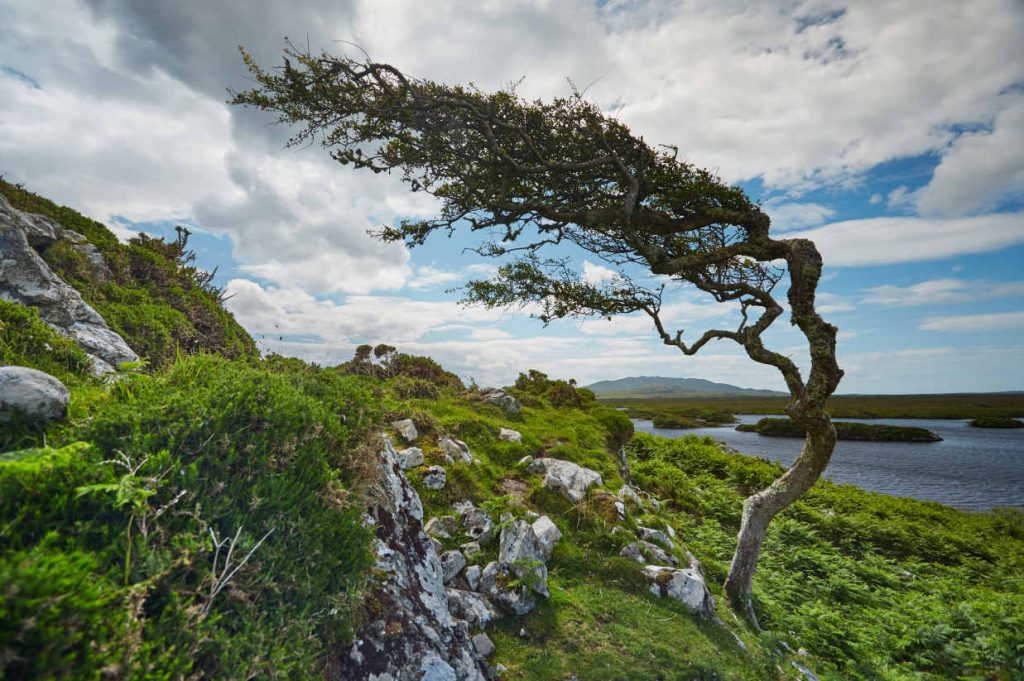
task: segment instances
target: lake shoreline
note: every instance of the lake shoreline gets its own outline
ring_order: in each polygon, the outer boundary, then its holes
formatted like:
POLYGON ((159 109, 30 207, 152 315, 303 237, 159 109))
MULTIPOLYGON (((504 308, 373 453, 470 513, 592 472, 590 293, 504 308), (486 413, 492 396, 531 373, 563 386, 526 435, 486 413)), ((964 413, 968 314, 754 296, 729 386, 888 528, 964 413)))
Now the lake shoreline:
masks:
MULTIPOLYGON (((1017 429, 982 429, 969 427, 969 419, 851 419, 851 421, 891 425, 926 425, 944 440, 935 443, 900 442, 840 441, 824 476, 839 484, 852 484, 870 491, 937 502, 963 510, 983 512, 998 507, 1024 507, 1024 431, 1017 429)), ((674 439, 687 436, 710 437, 749 456, 755 456, 788 466, 800 452, 800 438, 763 437, 755 433, 736 432, 735 425, 686 429, 656 429, 645 419, 632 419, 637 431, 674 439)), ((764 415, 758 414, 737 414, 740 423, 754 423, 764 415)))

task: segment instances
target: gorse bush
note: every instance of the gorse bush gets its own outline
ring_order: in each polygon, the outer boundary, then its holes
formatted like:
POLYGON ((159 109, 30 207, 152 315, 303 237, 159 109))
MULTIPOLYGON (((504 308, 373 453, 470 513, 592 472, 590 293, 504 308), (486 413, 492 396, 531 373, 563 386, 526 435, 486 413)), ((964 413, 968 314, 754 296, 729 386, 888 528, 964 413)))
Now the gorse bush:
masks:
POLYGON ((5 591, 2 611, 5 678, 92 677, 111 667, 130 678, 227 677, 305 678, 318 674, 325 656, 350 639, 358 591, 369 562, 369 532, 362 525, 354 497, 361 418, 343 419, 356 405, 372 411, 370 396, 358 380, 324 373, 279 373, 211 357, 183 358, 164 375, 123 377, 85 420, 55 435, 72 444, 57 448, 8 452, 0 463, 0 509, 6 522, 0 537, 5 591), (230 540, 237 538, 230 567, 241 569, 217 590, 230 540), (214 571, 215 542, 222 542, 219 573, 214 571))

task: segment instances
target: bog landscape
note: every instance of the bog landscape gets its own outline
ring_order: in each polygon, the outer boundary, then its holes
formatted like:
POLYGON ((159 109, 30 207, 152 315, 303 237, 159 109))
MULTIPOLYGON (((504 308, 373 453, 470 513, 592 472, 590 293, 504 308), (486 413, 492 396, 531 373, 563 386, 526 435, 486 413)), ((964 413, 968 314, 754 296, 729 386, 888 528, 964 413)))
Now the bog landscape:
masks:
POLYGON ((508 3, 499 7, 349 3, 147 6, 69 1, 60 9, 0 1, 0 228, 0 677, 7 679, 669 680, 1024 680, 1024 318, 1019 264, 1024 253, 1024 66, 1024 10, 1008 0, 977 14, 954 2, 940 16, 923 7, 760 6, 508 3), (937 57, 961 94, 947 94, 931 74, 937 57), (692 48, 692 64, 667 48, 654 55, 668 35, 692 48), (279 32, 300 22, 314 35, 281 42, 279 32))

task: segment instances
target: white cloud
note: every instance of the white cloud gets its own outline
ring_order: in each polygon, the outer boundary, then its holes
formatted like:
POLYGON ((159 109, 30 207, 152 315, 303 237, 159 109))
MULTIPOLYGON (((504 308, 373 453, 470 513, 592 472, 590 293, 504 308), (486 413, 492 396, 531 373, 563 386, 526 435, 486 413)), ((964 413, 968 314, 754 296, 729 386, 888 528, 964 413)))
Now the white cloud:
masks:
POLYGON ((1024 282, 1020 281, 1003 282, 973 281, 951 278, 924 281, 907 287, 886 285, 865 289, 869 293, 863 298, 863 302, 891 307, 961 303, 983 299, 1014 296, 1024 296, 1024 282))
POLYGON ((817 226, 823 223, 835 214, 834 210, 826 206, 816 203, 807 203, 789 202, 784 199, 774 199, 765 202, 763 207, 772 219, 772 230, 782 232, 817 226))
POLYGON ((510 314, 474 306, 466 307, 454 301, 425 301, 393 296, 350 295, 341 303, 316 298, 301 289, 293 288, 264 287, 255 282, 243 279, 233 279, 226 285, 226 293, 231 297, 226 304, 242 325, 255 335, 283 336, 310 336, 325 341, 408 343, 420 339, 428 333, 448 325, 469 325, 495 324, 508 318, 510 314))
POLYGON ((957 255, 986 252, 1024 243, 1024 211, 963 218, 943 219, 931 219, 912 217, 885 217, 840 222, 786 236, 814 239, 828 266, 847 266, 878 265, 939 259, 957 255))
POLYGON ((938 316, 930 317, 925 319, 920 323, 918 328, 922 330, 945 332, 985 332, 1011 329, 1024 328, 1024 312, 1006 312, 996 313, 938 316))
POLYGON ((997 208, 1001 201, 1024 198, 1024 102, 1024 96, 1017 95, 995 117, 990 131, 963 134, 955 140, 935 170, 931 182, 921 190, 918 208, 925 215, 951 216, 964 215, 997 208))
POLYGON ((414 289, 426 289, 435 288, 441 285, 459 281, 463 278, 461 274, 440 268, 429 266, 421 266, 416 268, 412 279, 408 281, 407 286, 414 289))
POLYGON ((827 292, 819 292, 816 296, 816 307, 817 311, 823 314, 834 314, 849 311, 855 309, 853 302, 842 296, 827 292))
POLYGON ((619 274, 614 270, 604 266, 593 263, 586 259, 583 264, 583 275, 587 282, 594 285, 598 285, 615 280, 620 278, 619 274))
POLYGON ((917 193, 911 190, 906 186, 900 186, 888 192, 886 203, 887 207, 891 210, 898 210, 912 208, 917 200, 917 193))

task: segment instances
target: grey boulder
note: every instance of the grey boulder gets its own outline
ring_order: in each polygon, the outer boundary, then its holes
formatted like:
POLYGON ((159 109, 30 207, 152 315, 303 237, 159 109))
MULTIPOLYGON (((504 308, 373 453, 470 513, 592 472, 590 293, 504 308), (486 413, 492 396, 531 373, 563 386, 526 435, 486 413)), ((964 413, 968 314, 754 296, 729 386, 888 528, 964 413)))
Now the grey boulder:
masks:
POLYGON ((486 402, 497 406, 508 415, 515 416, 519 415, 521 411, 521 404, 519 400, 502 389, 496 388, 490 388, 484 390, 481 394, 482 399, 486 402))
POLYGON ((15 366, 1 366, 0 371, 0 423, 17 418, 36 423, 45 423, 65 418, 70 398, 69 391, 60 380, 44 372, 25 367, 15 366))
POLYGON ((413 442, 420 436, 412 419, 407 418, 405 419, 397 420, 390 423, 407 442, 413 442))
POLYGON ((446 484, 446 472, 444 468, 439 466, 429 466, 422 477, 423 485, 429 489, 436 490, 444 488, 446 484))
POLYGON ((560 492, 565 498, 574 503, 578 503, 585 498, 588 489, 593 486, 604 484, 601 475, 593 470, 568 461, 550 458, 540 458, 533 461, 527 469, 531 472, 545 472, 544 486, 549 489, 560 492))
POLYGON ((512 429, 501 427, 499 431, 499 440, 518 443, 522 441, 522 436, 520 432, 512 429))
POLYGON ((713 598, 708 590, 703 577, 698 570, 691 568, 678 568, 650 565, 644 568, 643 574, 651 583, 650 591, 656 596, 675 600, 682 604, 691 614, 704 618, 710 618, 716 609, 713 598))
POLYGON ((473 460, 469 447, 466 443, 448 436, 444 436, 439 441, 439 446, 446 457, 446 459, 452 462, 460 461, 466 463, 471 463, 473 460))
POLYGON ((514 520, 502 529, 499 542, 499 563, 508 566, 514 576, 526 583, 536 592, 546 597, 549 596, 544 551, 532 526, 524 520, 514 520))
POLYGON ((544 563, 549 560, 553 552, 555 546, 562 536, 561 532, 558 528, 548 516, 544 515, 535 520, 531 525, 537 540, 544 563))
POLYGON ((399 464, 403 470, 408 470, 424 463, 424 455, 422 450, 418 447, 410 447, 397 452, 399 464))

